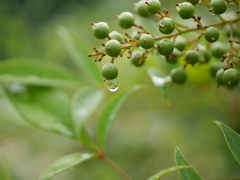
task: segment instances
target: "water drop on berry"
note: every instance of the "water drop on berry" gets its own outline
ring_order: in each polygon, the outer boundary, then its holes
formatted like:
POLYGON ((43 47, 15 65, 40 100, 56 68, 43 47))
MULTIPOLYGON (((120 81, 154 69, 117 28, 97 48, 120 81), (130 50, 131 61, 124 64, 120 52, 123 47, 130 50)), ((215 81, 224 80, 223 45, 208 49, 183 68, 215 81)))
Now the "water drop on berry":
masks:
POLYGON ((106 80, 108 90, 111 92, 113 92, 117 91, 119 87, 118 78, 111 80, 106 80))

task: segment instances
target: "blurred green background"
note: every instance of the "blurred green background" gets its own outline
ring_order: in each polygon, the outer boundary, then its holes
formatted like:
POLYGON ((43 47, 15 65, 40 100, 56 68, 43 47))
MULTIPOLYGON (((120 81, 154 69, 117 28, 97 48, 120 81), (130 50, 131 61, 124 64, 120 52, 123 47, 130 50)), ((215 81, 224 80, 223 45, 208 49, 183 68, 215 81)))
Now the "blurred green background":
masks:
MULTIPOLYGON (((193 68, 189 67, 190 78, 184 86, 173 85, 167 87, 172 105, 172 107, 168 107, 159 91, 151 82, 146 71, 148 66, 157 66, 169 70, 174 66, 165 64, 161 59, 150 55, 144 68, 136 68, 131 65, 126 58, 116 60, 116 64, 119 68, 120 89, 133 84, 146 84, 147 87, 134 93, 125 101, 118 114, 116 122, 107 141, 107 151, 110 157, 134 179, 143 180, 161 170, 175 165, 173 150, 178 145, 183 153, 204 179, 231 178, 240 177, 239 166, 232 156, 226 145, 220 130, 213 122, 215 120, 222 121, 240 134, 240 102, 239 89, 229 90, 222 88, 217 89, 215 81, 209 76, 210 65, 197 66, 193 68)), ((117 22, 114 16, 124 11, 134 12, 132 4, 137 1, 130 0, 114 1, 106 0, 98 1, 70 0, 66 1, 60 0, 2 0, 0 4, 0 61, 6 61, 11 58, 22 57, 34 57, 56 62, 69 68, 73 67, 70 57, 64 50, 62 43, 56 33, 56 28, 61 25, 77 33, 88 40, 93 46, 100 47, 102 41, 96 39, 93 35, 91 29, 91 22, 107 21, 112 30, 126 32, 117 26, 117 22)), ((0 169, 8 167, 16 180, 33 180, 38 178, 48 165, 60 157, 69 153, 81 150, 78 144, 68 139, 43 131, 31 126, 22 120, 4 94, 0 88, 0 150, 2 163, 0 169)), ((96 179, 111 180, 123 179, 109 166, 99 160, 92 160, 56 176, 52 180, 73 180, 77 179, 90 180, 96 179)), ((180 21, 176 14, 175 5, 178 1, 170 1, 162 0, 162 6, 167 8, 173 17, 180 21)), ((146 20, 136 15, 137 21, 143 23, 149 31, 157 33, 154 21, 146 20)), ((88 125, 93 134, 96 123, 97 113, 91 116, 88 125)), ((202 14, 206 17, 207 10, 198 4, 196 13, 202 14)), ((178 179, 177 173, 173 173, 162 179, 167 180, 178 179)), ((99 64, 99 68, 110 59, 105 58, 103 62, 99 64)), ((207 23, 217 18, 207 18, 207 23)), ((112 93, 108 92, 108 98, 112 98, 112 93)), ((188 20, 182 23, 191 24, 188 20)))

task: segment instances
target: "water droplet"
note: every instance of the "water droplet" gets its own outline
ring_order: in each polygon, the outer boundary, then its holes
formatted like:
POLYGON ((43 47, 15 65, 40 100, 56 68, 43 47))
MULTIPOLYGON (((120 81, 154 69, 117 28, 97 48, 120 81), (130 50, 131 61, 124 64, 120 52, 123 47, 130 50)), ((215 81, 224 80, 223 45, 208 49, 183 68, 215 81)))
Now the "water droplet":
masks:
POLYGON ((110 80, 108 80, 106 81, 108 90, 111 92, 113 92, 117 91, 119 86, 117 77, 116 79, 110 80))

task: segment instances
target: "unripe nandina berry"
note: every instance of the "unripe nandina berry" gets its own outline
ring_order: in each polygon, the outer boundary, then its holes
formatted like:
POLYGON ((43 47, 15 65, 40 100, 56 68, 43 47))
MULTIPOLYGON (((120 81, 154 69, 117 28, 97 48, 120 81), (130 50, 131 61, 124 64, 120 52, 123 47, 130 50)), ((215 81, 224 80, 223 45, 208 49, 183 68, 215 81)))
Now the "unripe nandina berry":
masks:
POLYGON ((175 45, 174 43, 175 49, 176 47, 179 51, 183 51, 184 50, 187 43, 187 41, 184 37, 180 36, 177 36, 176 40, 175 41, 175 45))
POLYGON ((187 74, 185 69, 181 66, 180 67, 172 69, 170 73, 170 75, 172 79, 172 81, 173 83, 182 84, 187 80, 187 74))
POLYGON ((165 38, 165 39, 160 40, 157 45, 158 47, 158 49, 157 49, 160 54, 166 56, 170 55, 173 51, 174 49, 174 45, 172 41, 168 39, 165 38))
POLYGON ((149 12, 147 10, 147 3, 146 5, 145 0, 141 0, 143 1, 139 1, 136 5, 135 3, 135 9, 140 16, 146 17, 150 16, 149 12))
POLYGON ((184 3, 176 4, 176 6, 179 16, 183 19, 189 19, 193 17, 195 12, 194 6, 190 3, 188 2, 182 2, 184 3))
POLYGON ((121 13, 118 17, 118 22, 119 26, 125 29, 128 29, 132 27, 134 23, 134 19, 135 21, 133 14, 129 12, 125 12, 121 13))
POLYGON ((223 81, 223 77, 222 79, 223 75, 224 71, 225 72, 223 68, 222 68, 218 70, 215 77, 216 80, 219 85, 224 85, 223 81))
POLYGON ((116 40, 109 40, 105 45, 105 50, 106 54, 112 57, 116 57, 117 56, 121 53, 121 48, 122 50, 121 44, 116 40))
POLYGON ((238 70, 234 69, 228 69, 223 73, 222 77, 223 83, 228 87, 232 87, 238 85, 240 80, 240 74, 238 70))
POLYGON ((145 49, 149 49, 153 47, 154 45, 155 40, 154 39, 151 35, 147 34, 145 34, 141 36, 140 39, 140 46, 145 49))
POLYGON ((142 66, 145 62, 145 59, 143 51, 137 50, 132 53, 131 60, 132 64, 138 67, 142 66))
POLYGON ((227 10, 227 4, 226 0, 212 0, 210 5, 211 7, 212 12, 217 15, 222 14, 227 10))
POLYGON ((169 34, 173 32, 175 28, 175 25, 172 19, 168 18, 164 18, 160 20, 157 26, 158 26, 159 31, 164 34, 169 34))
POLYGON ((116 31, 113 31, 109 33, 109 37, 116 40, 120 42, 120 43, 123 42, 124 38, 123 35, 116 31))
POLYGON ((96 37, 99 39, 103 39, 107 37, 108 37, 108 35, 110 31, 110 29, 107 23, 105 22, 100 22, 96 23, 92 23, 92 29, 95 36, 96 37))
POLYGON ((212 55, 218 58, 222 57, 226 52, 226 45, 222 44, 224 43, 218 42, 214 42, 216 43, 211 44, 211 51, 212 55))
POLYGON ((198 52, 194 50, 190 50, 186 52, 185 61, 186 59, 187 63, 192 64, 193 65, 199 61, 200 57, 198 52))
POLYGON ((191 3, 191 4, 195 5, 199 3, 199 0, 186 0, 186 1, 191 3))
POLYGON ((214 27, 209 27, 209 29, 208 27, 204 33, 204 36, 207 41, 212 43, 213 42, 217 41, 219 38, 220 34, 218 29, 214 27))
POLYGON ((118 74, 118 69, 115 65, 111 63, 109 63, 105 64, 102 68, 102 72, 101 72, 103 77, 107 79, 107 80, 111 80, 117 78, 118 74))
POLYGON ((161 4, 159 0, 150 0, 146 2, 147 6, 147 11, 150 13, 148 14, 154 15, 152 14, 156 14, 160 11, 161 7, 161 4))

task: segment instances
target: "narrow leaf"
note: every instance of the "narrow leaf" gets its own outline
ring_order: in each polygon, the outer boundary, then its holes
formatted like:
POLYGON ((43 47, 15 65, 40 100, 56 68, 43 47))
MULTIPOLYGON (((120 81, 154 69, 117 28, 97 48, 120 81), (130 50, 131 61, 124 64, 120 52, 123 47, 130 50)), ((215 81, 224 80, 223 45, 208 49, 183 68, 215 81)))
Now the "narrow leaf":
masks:
POLYGON ((63 43, 65 48, 72 58, 72 59, 78 68, 80 69, 87 81, 93 82, 97 82, 98 84, 102 83, 102 78, 99 69, 93 59, 88 57, 88 54, 92 52, 92 46, 85 40, 76 34, 67 30, 65 27, 61 26, 57 28, 57 33, 61 39, 63 43))
POLYGON ((138 90, 141 87, 139 86, 132 86, 120 93, 115 95, 104 107, 99 119, 99 121, 97 129, 97 139, 100 146, 103 147, 104 142, 109 131, 114 121, 118 110, 127 96, 134 91, 138 90))
POLYGON ((191 166, 178 166, 174 167, 168 168, 159 172, 148 179, 149 180, 158 180, 162 178, 164 176, 170 173, 180 169, 191 168, 191 166))
POLYGON ((54 63, 47 62, 40 59, 26 58, 19 58, 15 59, 11 59, 7 61, 1 62, 0 63, 0 82, 9 83, 19 83, 27 85, 38 85, 45 86, 68 87, 75 87, 75 88, 81 85, 82 83, 80 79, 79 79, 69 71, 66 69, 54 63))
POLYGON ((4 157, 0 154, 0 179, 3 180, 13 180, 16 178, 13 178, 12 174, 8 165, 7 164, 7 163, 4 157))
POLYGON ((78 140, 82 143, 86 145, 90 145, 89 143, 91 142, 89 138, 85 128, 83 126, 84 121, 86 120, 99 105, 102 100, 104 95, 102 91, 91 88, 86 88, 88 87, 81 89, 74 94, 71 104, 72 104, 72 108, 73 124, 76 135, 78 140))
POLYGON ((70 99, 67 94, 60 90, 55 89, 48 87, 29 86, 25 86, 14 84, 5 87, 6 93, 18 112, 22 116, 24 120, 31 124, 47 131, 56 133, 65 136, 73 138, 74 134, 72 128, 72 123, 71 119, 69 105, 70 107, 70 99))
POLYGON ((219 126, 222 131, 224 135, 224 137, 229 148, 234 157, 239 164, 240 164, 240 135, 234 131, 229 127, 221 122, 217 121, 214 122, 219 126))
POLYGON ((158 69, 152 67, 148 69, 148 73, 153 83, 157 88, 158 86, 158 88, 162 94, 168 106, 171 106, 169 99, 168 94, 166 90, 166 84, 171 81, 171 80, 170 76, 164 76, 161 72, 160 73, 158 69))
POLYGON ((97 156, 95 154, 85 153, 72 153, 74 154, 70 154, 63 157, 54 162, 53 164, 49 166, 39 179, 40 180, 48 180, 55 176, 56 175, 79 164, 83 162, 93 158, 97 156))
MULTIPOLYGON (((189 168, 187 169, 182 169, 178 170, 179 176, 181 180, 201 180, 201 177, 200 176, 194 168, 189 168)), ((176 165, 179 166, 191 166, 189 162, 187 160, 183 155, 178 147, 176 147, 175 150, 175 157, 176 165)))

